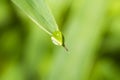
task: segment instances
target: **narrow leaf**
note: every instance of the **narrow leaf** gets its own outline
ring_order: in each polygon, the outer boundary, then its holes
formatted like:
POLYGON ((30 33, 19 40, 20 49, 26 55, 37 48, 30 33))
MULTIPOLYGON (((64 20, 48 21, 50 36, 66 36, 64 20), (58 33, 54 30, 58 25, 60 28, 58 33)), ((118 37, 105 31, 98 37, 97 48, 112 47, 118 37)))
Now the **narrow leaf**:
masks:
POLYGON ((64 44, 63 40, 63 36, 58 27, 53 16, 52 15, 49 9, 45 3, 45 1, 43 0, 12 0, 12 2, 16 4, 29 18, 43 30, 48 33, 51 37, 52 40, 55 45, 57 40, 57 45, 64 45, 63 42, 64 44))

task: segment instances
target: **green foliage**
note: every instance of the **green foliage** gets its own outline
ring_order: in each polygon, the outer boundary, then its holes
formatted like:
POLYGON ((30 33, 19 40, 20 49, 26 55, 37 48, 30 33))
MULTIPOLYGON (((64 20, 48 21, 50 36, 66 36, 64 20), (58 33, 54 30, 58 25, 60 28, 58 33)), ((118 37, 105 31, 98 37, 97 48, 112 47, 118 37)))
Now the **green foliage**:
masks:
POLYGON ((120 80, 120 62, 119 64, 120 56, 120 0, 46 0, 46 2, 43 0, 11 0, 13 1, 6 0, 1 0, 0 3, 0 80, 120 80), (56 23, 57 22, 65 36, 65 40, 67 44, 69 51, 67 52, 61 48, 53 45, 49 38, 51 36, 53 43, 65 47, 64 42, 64 38, 56 23), (17 8, 12 2, 12 1, 18 6, 17 8), (46 32, 50 35, 47 35, 43 32, 46 32), (53 13, 51 15, 50 9, 53 13), (53 15, 55 16, 55 20, 53 16, 53 15), (47 3, 49 6, 48 8, 47 3))
POLYGON ((60 30, 59 30, 57 25, 52 15, 48 9, 47 5, 45 4, 44 0, 12 0, 14 4, 15 3, 22 11, 23 9, 24 13, 26 13, 27 16, 35 23, 43 30, 48 33, 51 37, 52 41, 56 44, 57 42, 57 45, 61 45, 62 46, 64 42, 63 43, 63 38, 61 33, 60 30), (56 33, 57 32, 59 33, 56 33))
POLYGON ((23 12, 24 10, 24 14, 25 12, 27 16, 34 22, 42 29, 46 32, 51 35, 53 32, 59 30, 57 25, 53 17, 48 9, 46 4, 45 4, 44 0, 12 0, 23 12))

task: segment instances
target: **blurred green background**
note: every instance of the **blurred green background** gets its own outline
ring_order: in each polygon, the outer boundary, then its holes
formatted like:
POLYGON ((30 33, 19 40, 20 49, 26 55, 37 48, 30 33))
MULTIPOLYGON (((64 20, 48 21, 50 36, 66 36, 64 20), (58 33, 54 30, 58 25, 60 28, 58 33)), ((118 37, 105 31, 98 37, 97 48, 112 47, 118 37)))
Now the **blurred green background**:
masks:
POLYGON ((51 10, 57 22, 65 37, 65 42, 69 50, 67 53, 62 47, 56 46, 52 43, 49 36, 40 29, 20 10, 9 0, 0 0, 0 80, 120 80, 120 0, 45 0, 51 10))

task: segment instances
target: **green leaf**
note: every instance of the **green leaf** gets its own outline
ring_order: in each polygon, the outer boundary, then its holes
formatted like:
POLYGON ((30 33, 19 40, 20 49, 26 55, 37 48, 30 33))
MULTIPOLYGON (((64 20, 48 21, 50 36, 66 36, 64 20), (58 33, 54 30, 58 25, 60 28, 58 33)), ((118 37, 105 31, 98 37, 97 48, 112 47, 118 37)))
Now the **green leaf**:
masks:
POLYGON ((43 0, 12 0, 13 2, 14 3, 28 16, 31 20, 39 26, 39 27, 50 35, 53 42, 54 43, 61 46, 64 45, 63 42, 64 44, 63 40, 64 42, 62 34, 59 29, 55 21, 55 20, 46 4, 45 5, 45 1, 43 0))

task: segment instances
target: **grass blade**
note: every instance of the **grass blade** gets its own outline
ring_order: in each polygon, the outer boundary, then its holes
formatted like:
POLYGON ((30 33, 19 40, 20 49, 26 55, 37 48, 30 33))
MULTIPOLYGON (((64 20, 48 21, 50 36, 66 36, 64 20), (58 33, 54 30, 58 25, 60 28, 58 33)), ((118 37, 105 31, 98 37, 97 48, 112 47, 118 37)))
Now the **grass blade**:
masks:
POLYGON ((46 32, 51 35, 52 33, 53 32, 57 30, 59 30, 57 25, 51 13, 50 12, 50 11, 44 1, 45 0, 12 0, 14 4, 15 3, 23 12, 24 10, 24 14, 25 12, 27 16, 34 22, 42 29, 46 32))
POLYGON ((35 23, 43 30, 50 35, 53 42, 53 44, 56 40, 58 42, 56 43, 60 46, 64 45, 63 38, 63 36, 58 27, 53 16, 52 15, 49 9, 45 3, 44 0, 12 0, 14 4, 15 3, 24 13, 26 13, 27 16, 35 23), (59 35, 55 34, 57 31, 59 35), (54 37, 54 41, 53 39, 54 37))

